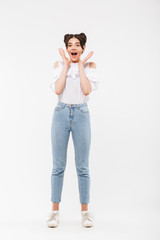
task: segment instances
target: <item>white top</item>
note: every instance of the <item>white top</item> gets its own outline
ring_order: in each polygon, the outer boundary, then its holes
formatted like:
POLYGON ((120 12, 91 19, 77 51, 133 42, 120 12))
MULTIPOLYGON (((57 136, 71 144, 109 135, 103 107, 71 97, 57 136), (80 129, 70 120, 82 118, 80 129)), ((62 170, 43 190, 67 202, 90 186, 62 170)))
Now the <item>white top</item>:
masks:
MULTIPOLYGON (((78 104, 86 102, 89 100, 89 95, 87 95, 85 96, 81 88, 80 83, 80 77, 78 63, 71 63, 67 73, 66 79, 66 83, 62 93, 60 95, 56 95, 58 96, 58 101, 60 101, 69 104, 78 104)), ((92 91, 96 90, 98 87, 98 77, 97 68, 90 68, 89 66, 89 62, 86 62, 84 66, 84 68, 87 78, 90 80, 92 88, 92 91)), ((59 65, 57 68, 53 68, 52 84, 50 86, 53 92, 55 93, 55 84, 56 80, 60 77, 61 72, 63 68, 63 61, 58 61, 59 65)))

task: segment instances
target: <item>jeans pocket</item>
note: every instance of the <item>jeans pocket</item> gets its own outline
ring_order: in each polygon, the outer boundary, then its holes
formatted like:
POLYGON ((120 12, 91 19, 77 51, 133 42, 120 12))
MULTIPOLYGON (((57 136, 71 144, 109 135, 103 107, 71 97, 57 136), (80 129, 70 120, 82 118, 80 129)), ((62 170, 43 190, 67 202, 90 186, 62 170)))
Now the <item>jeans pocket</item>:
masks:
POLYGON ((89 111, 88 106, 82 106, 79 108, 82 113, 89 113, 89 111))
POLYGON ((58 112, 63 110, 65 107, 66 106, 61 105, 57 105, 54 110, 58 112))

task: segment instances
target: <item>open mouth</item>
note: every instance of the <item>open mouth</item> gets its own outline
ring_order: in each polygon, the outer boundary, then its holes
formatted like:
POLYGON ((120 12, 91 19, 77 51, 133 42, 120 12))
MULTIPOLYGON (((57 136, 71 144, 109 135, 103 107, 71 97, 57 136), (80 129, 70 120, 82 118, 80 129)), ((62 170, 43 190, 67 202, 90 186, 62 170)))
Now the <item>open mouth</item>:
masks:
POLYGON ((73 55, 77 55, 77 53, 75 52, 70 53, 73 55))

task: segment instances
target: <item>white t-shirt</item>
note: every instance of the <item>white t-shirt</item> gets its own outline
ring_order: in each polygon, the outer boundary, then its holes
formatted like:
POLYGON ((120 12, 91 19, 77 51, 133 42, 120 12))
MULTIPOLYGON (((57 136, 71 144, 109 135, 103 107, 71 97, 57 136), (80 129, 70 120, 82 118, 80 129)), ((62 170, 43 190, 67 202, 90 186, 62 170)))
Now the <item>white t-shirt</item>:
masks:
MULTIPOLYGON (((59 95, 57 95, 59 101, 69 104, 78 104, 86 102, 89 100, 89 95, 87 95, 85 96, 81 88, 80 83, 80 79, 78 63, 71 63, 67 73, 66 79, 66 83, 62 93, 59 95)), ((89 62, 86 62, 84 66, 84 68, 87 78, 90 80, 92 88, 92 91, 95 91, 98 87, 98 83, 99 83, 98 79, 97 68, 90 68, 89 66, 89 62)), ((63 68, 63 61, 58 61, 58 65, 60 65, 56 68, 53 68, 52 83, 50 86, 53 92, 55 93, 55 84, 56 80, 60 77, 61 72, 63 68)))

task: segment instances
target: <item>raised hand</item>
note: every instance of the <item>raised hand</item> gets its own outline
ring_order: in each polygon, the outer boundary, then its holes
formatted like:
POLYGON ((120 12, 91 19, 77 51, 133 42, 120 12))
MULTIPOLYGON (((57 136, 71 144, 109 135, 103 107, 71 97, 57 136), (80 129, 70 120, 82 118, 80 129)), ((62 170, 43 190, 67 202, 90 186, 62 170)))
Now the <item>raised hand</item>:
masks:
POLYGON ((94 52, 92 50, 83 60, 79 60, 78 64, 81 65, 81 64, 84 65, 87 60, 92 56, 94 52))
POLYGON ((61 56, 63 60, 64 65, 65 65, 69 68, 71 62, 65 55, 65 53, 63 49, 61 48, 59 48, 59 53, 61 56))

